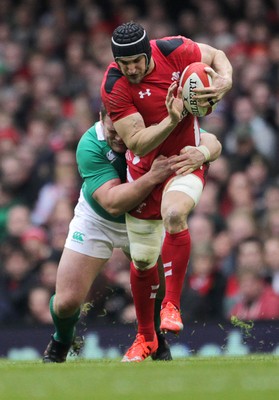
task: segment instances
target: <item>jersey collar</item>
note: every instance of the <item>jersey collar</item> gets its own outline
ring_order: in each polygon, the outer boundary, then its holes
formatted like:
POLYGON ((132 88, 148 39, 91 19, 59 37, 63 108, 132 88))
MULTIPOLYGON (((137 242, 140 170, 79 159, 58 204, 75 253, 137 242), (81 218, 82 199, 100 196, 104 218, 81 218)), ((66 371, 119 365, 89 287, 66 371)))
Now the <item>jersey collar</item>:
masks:
POLYGON ((96 131, 97 137, 99 141, 105 140, 104 133, 104 129, 102 124, 99 120, 96 124, 96 131))

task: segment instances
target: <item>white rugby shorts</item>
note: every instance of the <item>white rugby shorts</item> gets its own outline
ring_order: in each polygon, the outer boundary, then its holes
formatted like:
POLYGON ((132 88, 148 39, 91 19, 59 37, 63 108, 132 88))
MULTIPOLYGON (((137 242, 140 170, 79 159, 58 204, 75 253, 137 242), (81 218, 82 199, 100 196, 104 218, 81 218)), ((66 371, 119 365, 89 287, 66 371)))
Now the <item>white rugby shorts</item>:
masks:
POLYGON ((65 247, 82 254, 103 259, 108 259, 112 256, 113 248, 121 248, 125 253, 130 253, 129 248, 129 242, 125 223, 118 223, 106 220, 97 214, 90 206, 85 199, 81 190, 79 199, 74 211, 74 216, 71 222, 70 222, 68 235, 65 242, 65 247))

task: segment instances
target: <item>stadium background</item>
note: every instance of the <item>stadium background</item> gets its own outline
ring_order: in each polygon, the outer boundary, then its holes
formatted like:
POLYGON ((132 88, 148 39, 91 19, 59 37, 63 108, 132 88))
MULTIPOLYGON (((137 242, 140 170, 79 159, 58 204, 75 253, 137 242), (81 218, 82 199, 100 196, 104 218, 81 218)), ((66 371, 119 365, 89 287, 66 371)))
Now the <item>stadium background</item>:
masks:
MULTIPOLYGON (((105 67, 111 61, 110 38, 112 30, 121 22, 134 19, 141 22, 148 30, 150 38, 181 34, 224 50, 234 66, 234 87, 213 114, 201 120, 201 126, 217 135, 223 146, 222 157, 211 165, 208 183, 201 203, 193 213, 190 222, 193 241, 193 253, 182 301, 183 316, 189 328, 177 339, 173 339, 173 345, 183 345, 182 354, 203 350, 217 352, 228 347, 228 339, 236 340, 235 351, 277 351, 279 309, 274 306, 274 314, 264 322, 261 315, 253 315, 256 322, 250 333, 230 324, 230 312, 240 296, 237 272, 244 266, 254 269, 255 277, 260 279, 279 296, 279 183, 278 179, 279 77, 279 1, 239 0, 167 1, 128 1, 122 0, 100 1, 16 1, 2 0, 0 6, 0 287, 0 355, 11 358, 38 357, 48 340, 52 329, 48 306, 49 297, 53 293, 57 266, 81 183, 76 171, 75 148, 82 133, 97 120, 100 103, 99 89, 105 67), (210 280, 199 286, 197 273, 200 260, 208 265, 210 280), (249 348, 243 346, 235 332, 240 334, 249 348), (215 350, 203 347, 211 343, 216 344, 215 350)), ((125 346, 134 332, 134 310, 129 289, 129 267, 117 250, 92 290, 93 302, 86 321, 91 347, 88 352, 94 359, 100 339, 101 349, 125 346)))

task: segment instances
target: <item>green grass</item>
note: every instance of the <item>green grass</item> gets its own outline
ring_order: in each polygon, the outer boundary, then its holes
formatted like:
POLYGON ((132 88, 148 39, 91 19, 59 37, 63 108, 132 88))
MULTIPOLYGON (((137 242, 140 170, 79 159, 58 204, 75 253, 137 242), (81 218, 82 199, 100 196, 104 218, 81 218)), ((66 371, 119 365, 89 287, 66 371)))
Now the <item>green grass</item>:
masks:
POLYGON ((42 399, 55 400, 69 400, 73 399, 82 400, 160 400, 198 400, 202 399, 209 400, 250 400, 279 400, 279 357, 270 355, 251 355, 239 357, 190 357, 170 362, 154 362, 149 359, 137 364, 120 363, 120 360, 88 360, 84 361, 79 359, 62 364, 43 364, 39 361, 28 362, 18 361, 0 360, 0 400, 42 399))

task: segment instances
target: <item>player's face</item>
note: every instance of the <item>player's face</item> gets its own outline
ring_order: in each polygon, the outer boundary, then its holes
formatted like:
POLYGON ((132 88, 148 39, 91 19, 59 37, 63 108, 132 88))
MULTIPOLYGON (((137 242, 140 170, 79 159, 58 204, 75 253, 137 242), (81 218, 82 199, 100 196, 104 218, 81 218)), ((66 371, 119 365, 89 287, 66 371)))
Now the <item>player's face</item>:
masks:
POLYGON ((110 118, 107 115, 104 119, 103 123, 104 129, 104 135, 107 142, 112 149, 113 150, 118 153, 124 153, 128 149, 127 148, 123 141, 117 133, 110 118))
POLYGON ((119 67, 124 76, 128 79, 129 82, 133 84, 137 84, 141 82, 146 73, 146 59, 145 55, 140 55, 136 56, 119 58, 117 61, 119 67))

